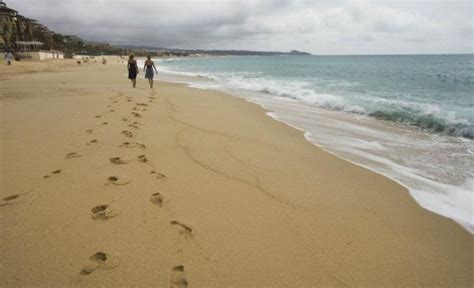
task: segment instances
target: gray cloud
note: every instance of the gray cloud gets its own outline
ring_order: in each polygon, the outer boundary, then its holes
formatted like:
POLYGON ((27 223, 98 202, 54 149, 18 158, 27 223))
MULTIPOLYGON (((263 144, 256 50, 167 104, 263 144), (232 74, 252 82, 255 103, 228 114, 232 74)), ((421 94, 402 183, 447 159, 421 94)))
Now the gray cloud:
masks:
POLYGON ((6 0, 7 4, 26 16, 35 18, 55 31, 65 34, 75 34, 92 41, 101 41, 117 44, 151 45, 182 48, 280 50, 300 49, 317 54, 421 53, 473 53, 473 3, 469 0, 415 0, 411 1, 367 0, 328 0, 322 1, 300 0, 197 0, 193 1, 165 0, 138 0, 134 1, 114 0, 71 0, 67 1, 53 0, 6 0))

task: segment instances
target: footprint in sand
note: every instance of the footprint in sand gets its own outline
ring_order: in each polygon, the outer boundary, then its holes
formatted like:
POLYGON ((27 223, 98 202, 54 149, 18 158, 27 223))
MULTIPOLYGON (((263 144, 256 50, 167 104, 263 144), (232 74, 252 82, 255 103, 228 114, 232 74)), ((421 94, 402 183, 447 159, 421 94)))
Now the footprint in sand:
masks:
POLYGON ((170 224, 174 226, 178 229, 179 234, 189 237, 193 236, 192 235, 192 228, 188 226, 177 221, 173 220, 174 221, 170 221, 170 224))
POLYGON ((127 164, 132 160, 124 159, 120 158, 122 157, 110 157, 109 159, 112 164, 122 165, 123 164, 127 164))
POLYGON ((145 155, 140 155, 138 156, 137 157, 137 161, 144 163, 147 163, 148 161, 145 155))
POLYGON ((101 270, 110 269, 116 268, 120 263, 120 261, 118 257, 104 252, 96 252, 96 253, 89 257, 88 261, 84 265, 80 272, 80 275, 86 276, 97 270, 101 270))
POLYGON ((91 211, 92 214, 91 217, 94 220, 100 219, 101 220, 106 220, 117 216, 121 213, 120 209, 114 206, 106 204, 102 204, 104 205, 99 205, 92 208, 91 211))
POLYGON ((129 184, 131 180, 129 178, 121 176, 109 176, 107 179, 108 183, 110 183, 116 185, 124 185, 129 184))
POLYGON ((178 265, 173 268, 171 272, 169 280, 170 288, 187 287, 188 287, 188 283, 185 276, 184 266, 182 265, 178 265))
POLYGON ((87 134, 92 134, 93 130, 94 129, 89 129, 87 130, 86 131, 87 134))
POLYGON ((135 121, 130 124, 128 125, 131 127, 137 128, 138 130, 139 126, 143 125, 143 124, 136 121, 135 121))
POLYGON ((125 122, 129 120, 125 117, 124 117, 120 119, 125 122))
MULTIPOLYGON (((53 171, 52 170, 51 174, 60 174, 62 171, 62 169, 57 169, 53 171)), ((48 174, 49 175, 44 175, 43 178, 48 178, 52 176, 48 174)))
POLYGON ((166 178, 166 175, 163 174, 153 170, 149 172, 151 173, 150 174, 156 175, 154 176, 158 179, 161 179, 166 178))
POLYGON ((137 125, 133 124, 129 124, 128 126, 135 129, 139 129, 139 127, 137 125))
POLYGON ((20 194, 12 194, 14 195, 7 196, 3 198, 3 201, 7 201, 6 202, 14 200, 20 197, 20 194))
POLYGON ((101 118, 103 116, 100 115, 96 115, 95 118, 101 118))
POLYGON ((65 156, 66 159, 79 157, 83 156, 83 154, 76 152, 70 152, 72 153, 67 153, 65 156))
POLYGON ((163 200, 163 196, 162 194, 157 192, 157 193, 152 194, 150 198, 151 203, 161 206, 163 202, 164 198, 163 200))
POLYGON ((7 205, 11 203, 12 203, 13 200, 17 199, 22 195, 18 194, 15 194, 7 196, 2 199, 2 202, 0 202, 0 207, 7 205))
POLYGON ((137 111, 139 109, 136 107, 134 107, 131 109, 137 111))
POLYGON ((122 147, 129 148, 133 148, 137 147, 136 144, 137 143, 126 142, 121 143, 119 146, 122 147))
POLYGON ((144 103, 136 103, 136 105, 141 106, 148 106, 148 104, 144 103))
POLYGON ((143 144, 137 142, 131 143, 133 142, 124 142, 120 144, 120 147, 131 148, 137 148, 146 149, 146 146, 143 144))
POLYGON ((104 125, 108 125, 108 122, 103 122, 100 124, 104 125))
POLYGON ((114 112, 115 110, 114 109, 110 109, 109 112, 114 112))
POLYGON ((92 140, 85 144, 89 145, 92 144, 99 142, 97 141, 99 140, 94 139, 92 140))
POLYGON ((133 133, 131 131, 125 130, 120 132, 122 133, 122 134, 127 137, 131 138, 133 137, 133 133))
POLYGON ((131 113, 134 117, 141 118, 142 117, 139 113, 135 112, 131 112, 131 113))

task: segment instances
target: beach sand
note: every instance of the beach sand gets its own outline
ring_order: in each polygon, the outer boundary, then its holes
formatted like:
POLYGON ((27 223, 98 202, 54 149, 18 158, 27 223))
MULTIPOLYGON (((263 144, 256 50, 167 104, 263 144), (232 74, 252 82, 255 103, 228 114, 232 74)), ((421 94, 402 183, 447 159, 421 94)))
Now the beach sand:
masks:
POLYGON ((352 164, 320 149, 305 140, 303 133, 265 115, 265 109, 241 99, 206 90, 193 89, 181 84, 157 82, 152 91, 142 79, 133 90, 126 76, 126 67, 116 58, 110 58, 107 65, 92 63, 79 66, 72 60, 53 62, 15 62, 11 68, 3 64, 0 69, 1 148, 0 211, 0 287, 167 287, 171 285, 195 287, 319 287, 350 286, 371 287, 410 286, 467 287, 473 285, 473 236, 452 221, 420 208, 403 187, 387 178, 352 164))

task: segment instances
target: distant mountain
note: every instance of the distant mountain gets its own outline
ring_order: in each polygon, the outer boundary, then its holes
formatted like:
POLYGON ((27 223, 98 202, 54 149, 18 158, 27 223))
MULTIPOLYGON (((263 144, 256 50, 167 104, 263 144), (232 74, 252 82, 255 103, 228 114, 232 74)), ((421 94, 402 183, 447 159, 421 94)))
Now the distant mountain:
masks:
POLYGON ((294 55, 311 55, 310 53, 306 52, 304 52, 296 50, 291 50, 289 54, 294 55))

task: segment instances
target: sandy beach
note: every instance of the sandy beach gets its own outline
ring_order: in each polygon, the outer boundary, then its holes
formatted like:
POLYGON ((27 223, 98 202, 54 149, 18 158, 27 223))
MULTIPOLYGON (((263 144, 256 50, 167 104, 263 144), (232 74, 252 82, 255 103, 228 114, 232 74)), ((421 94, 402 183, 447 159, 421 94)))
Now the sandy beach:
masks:
POLYGON ((0 185, 0 287, 334 287, 345 286, 374 287, 472 287, 474 269, 473 236, 453 221, 422 209, 410 196, 407 190, 390 179, 350 163, 318 148, 305 140, 303 133, 265 115, 265 109, 242 99, 207 90, 192 89, 182 84, 156 81, 154 89, 149 89, 145 80, 138 80, 137 89, 132 89, 126 75, 126 69, 118 57, 110 57, 107 65, 92 62, 78 66, 73 60, 38 62, 15 62, 13 66, 0 65, 1 162, 0 185))

